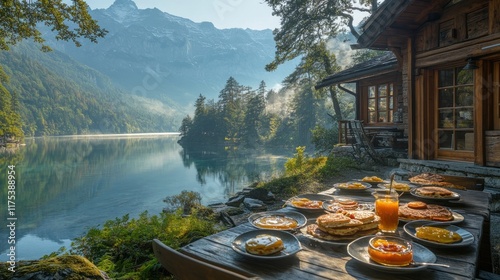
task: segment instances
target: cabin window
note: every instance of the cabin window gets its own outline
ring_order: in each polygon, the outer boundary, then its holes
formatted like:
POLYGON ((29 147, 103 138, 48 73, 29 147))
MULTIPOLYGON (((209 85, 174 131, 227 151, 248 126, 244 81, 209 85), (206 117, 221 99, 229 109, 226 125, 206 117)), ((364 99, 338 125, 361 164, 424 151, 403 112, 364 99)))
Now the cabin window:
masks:
POLYGON ((442 150, 457 151, 474 151, 474 98, 473 71, 463 70, 460 68, 451 68, 438 71, 437 106, 437 117, 438 149, 442 150))
POLYGON ((368 123, 387 123, 393 121, 394 101, 394 87, 393 83, 383 83, 385 84, 373 85, 367 87, 368 91, 368 100, 367 98, 368 106, 368 123))

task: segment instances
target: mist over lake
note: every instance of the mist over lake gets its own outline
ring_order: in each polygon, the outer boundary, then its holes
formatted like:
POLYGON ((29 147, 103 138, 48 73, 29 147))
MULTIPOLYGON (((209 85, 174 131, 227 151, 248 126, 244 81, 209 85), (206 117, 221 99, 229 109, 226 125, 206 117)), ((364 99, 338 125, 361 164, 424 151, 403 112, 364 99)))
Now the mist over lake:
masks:
MULTIPOLYGON (((180 137, 176 134, 143 134, 139 135, 123 135, 33 138, 26 139, 26 146, 21 148, 19 154, 5 165, 15 165, 16 176, 16 255, 18 260, 37 259, 58 249, 62 246, 69 248, 71 239, 82 235, 91 227, 101 225, 106 221, 128 214, 133 218, 145 211, 155 215, 167 206, 163 201, 165 197, 179 194, 183 190, 195 191, 201 194, 202 203, 206 205, 219 202, 224 202, 231 196, 254 181, 267 179, 282 173, 285 160, 291 155, 276 154, 206 153, 186 153, 177 141, 180 137)), ((7 242, 2 242, 0 246, 2 257, 1 261, 6 261, 7 242)), ((7 208, 2 202, 0 218, 7 221, 7 208)), ((7 232, 2 230, 0 238, 7 240, 7 232)), ((7 170, 7 166, 2 166, 1 170, 7 170)))

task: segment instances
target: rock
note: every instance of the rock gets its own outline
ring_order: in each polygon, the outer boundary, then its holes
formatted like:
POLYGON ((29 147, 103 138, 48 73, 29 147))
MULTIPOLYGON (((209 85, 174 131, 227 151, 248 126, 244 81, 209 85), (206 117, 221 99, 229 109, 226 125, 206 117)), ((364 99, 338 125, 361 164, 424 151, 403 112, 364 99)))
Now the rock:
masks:
POLYGON ((260 200, 264 201, 268 199, 268 193, 269 193, 266 189, 262 188, 254 188, 256 189, 252 189, 246 196, 247 198, 251 198, 260 200))
POLYGON ((267 206, 265 205, 263 201, 256 199, 249 198, 245 198, 243 202, 243 203, 247 209, 248 209, 251 211, 260 211, 267 210, 267 206))
POLYGON ((238 196, 231 198, 226 203, 226 205, 230 206, 237 207, 244 201, 245 197, 245 195, 239 194, 238 196))
POLYGON ((88 260, 81 256, 69 255, 33 261, 20 261, 16 263, 15 272, 9 271, 9 263, 0 263, 0 279, 25 280, 49 280, 68 279, 97 280, 110 279, 107 275, 88 260))

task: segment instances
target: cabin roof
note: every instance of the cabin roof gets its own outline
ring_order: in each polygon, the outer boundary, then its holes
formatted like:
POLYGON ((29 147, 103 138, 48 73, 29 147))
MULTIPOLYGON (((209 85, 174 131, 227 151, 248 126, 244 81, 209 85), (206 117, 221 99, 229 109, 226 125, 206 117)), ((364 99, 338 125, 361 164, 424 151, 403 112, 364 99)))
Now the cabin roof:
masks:
POLYGON ((319 82, 315 87, 317 89, 336 84, 353 82, 362 79, 368 78, 379 75, 392 72, 397 71, 398 65, 396 58, 392 52, 387 52, 387 53, 362 63, 356 65, 351 68, 346 69, 342 71, 329 76, 319 82))
POLYGON ((438 20, 441 16, 446 6, 458 3, 464 0, 407 0, 403 1, 399 0, 385 0, 371 16, 366 21, 362 27, 362 33, 353 48, 366 48, 382 50, 387 50, 395 47, 399 47, 405 44, 409 34, 413 33, 417 29, 427 22, 438 20))

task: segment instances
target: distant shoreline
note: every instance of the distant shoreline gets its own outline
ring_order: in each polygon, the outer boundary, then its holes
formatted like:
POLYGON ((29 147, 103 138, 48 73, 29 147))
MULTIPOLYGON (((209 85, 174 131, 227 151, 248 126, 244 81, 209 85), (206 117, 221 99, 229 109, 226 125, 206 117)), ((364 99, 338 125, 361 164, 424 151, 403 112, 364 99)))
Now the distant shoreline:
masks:
POLYGON ((181 134, 178 132, 161 132, 157 133, 135 133, 113 134, 95 134, 73 135, 60 135, 48 136, 28 137, 24 138, 27 139, 33 139, 50 137, 51 138, 67 138, 71 139, 94 138, 143 138, 147 137, 170 136, 178 136, 181 134))

